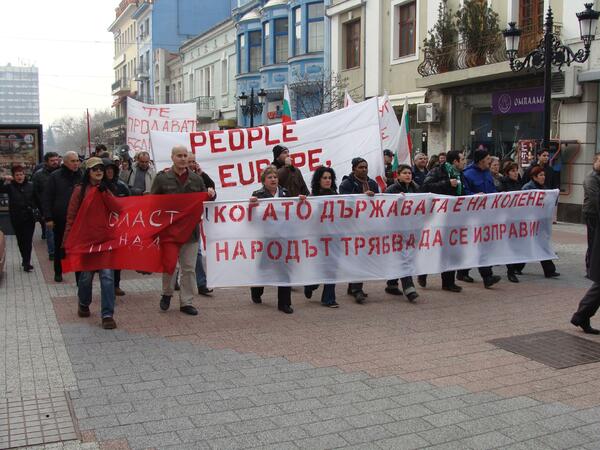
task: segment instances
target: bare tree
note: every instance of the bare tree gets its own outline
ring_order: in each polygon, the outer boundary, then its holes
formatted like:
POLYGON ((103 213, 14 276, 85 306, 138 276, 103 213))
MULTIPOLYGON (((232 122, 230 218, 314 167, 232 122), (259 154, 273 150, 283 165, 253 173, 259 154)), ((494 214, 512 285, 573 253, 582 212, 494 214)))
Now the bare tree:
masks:
MULTIPOLYGON (((51 127, 54 137, 56 151, 63 153, 69 150, 73 150, 82 153, 87 150, 88 142, 88 138, 87 119, 85 113, 78 117, 70 116, 65 116, 55 121, 51 127)), ((98 143, 107 143, 109 135, 103 127, 104 122, 111 120, 113 117, 109 110, 90 112, 90 133, 92 148, 98 143)))

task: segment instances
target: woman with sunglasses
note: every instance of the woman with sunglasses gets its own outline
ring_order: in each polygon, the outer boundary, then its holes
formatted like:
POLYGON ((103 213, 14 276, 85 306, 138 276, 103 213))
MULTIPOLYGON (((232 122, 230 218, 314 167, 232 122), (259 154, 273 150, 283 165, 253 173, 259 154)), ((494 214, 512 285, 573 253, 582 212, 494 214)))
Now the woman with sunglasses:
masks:
MULTIPOLYGON (((75 187, 71 196, 67 212, 67 221, 63 243, 66 242, 68 234, 75 221, 80 207, 85 197, 91 194, 97 189, 106 190, 110 192, 106 185, 105 174, 105 167, 101 158, 93 157, 85 162, 85 172, 82 183, 75 187)), ((101 290, 101 306, 102 328, 107 329, 112 329, 116 328, 116 323, 113 318, 115 303, 114 274, 112 269, 101 269, 97 271, 99 273, 101 290)), ((92 284, 95 271, 80 272, 78 284, 78 317, 90 317, 90 312, 89 306, 92 301, 92 284)))

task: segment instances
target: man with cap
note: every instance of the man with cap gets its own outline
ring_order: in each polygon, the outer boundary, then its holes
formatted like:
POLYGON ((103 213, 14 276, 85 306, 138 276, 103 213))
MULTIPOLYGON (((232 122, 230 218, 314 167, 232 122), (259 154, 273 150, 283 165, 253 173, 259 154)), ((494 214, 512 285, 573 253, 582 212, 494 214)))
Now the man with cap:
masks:
POLYGON ((300 195, 304 195, 308 196, 310 193, 301 172, 292 165, 292 161, 289 154, 289 150, 287 147, 280 145, 276 145, 273 149, 273 156, 274 158, 272 163, 277 169, 278 173, 279 185, 287 190, 290 197, 296 197, 300 195))
POLYGON ((394 175, 393 165, 394 155, 392 151, 388 149, 384 149, 383 153, 385 168, 386 184, 388 187, 394 185, 395 180, 394 175))
MULTIPOLYGON (((466 168, 463 173, 464 179, 464 189, 466 195, 486 194, 497 192, 492 174, 490 168, 492 159, 487 150, 483 148, 479 148, 473 152, 473 163, 466 168)), ((501 277, 493 274, 491 267, 480 267, 478 270, 483 280, 485 288, 489 288, 493 285, 500 281, 501 277)), ((469 269, 457 270, 457 279, 466 282, 474 282, 473 278, 469 276, 469 269)))
MULTIPOLYGON (((360 157, 357 157, 351 160, 352 170, 351 174, 344 176, 340 185, 339 190, 339 194, 365 194, 372 197, 375 193, 379 193, 379 188, 376 182, 372 179, 368 177, 368 164, 366 160, 360 157)), ((350 283, 348 287, 348 294, 354 296, 358 304, 363 304, 367 295, 363 290, 363 282, 357 283, 350 283)))

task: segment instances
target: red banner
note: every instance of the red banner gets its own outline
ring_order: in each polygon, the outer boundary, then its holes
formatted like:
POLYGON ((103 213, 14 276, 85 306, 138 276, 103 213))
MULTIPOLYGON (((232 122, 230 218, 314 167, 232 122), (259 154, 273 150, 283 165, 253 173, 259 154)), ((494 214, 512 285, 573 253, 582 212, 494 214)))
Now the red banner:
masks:
POLYGON ((152 195, 118 198, 106 192, 102 193, 94 189, 86 197, 82 203, 65 244, 66 257, 62 262, 64 272, 99 270, 104 268, 137 270, 149 272, 172 273, 175 268, 180 246, 189 240, 195 227, 199 224, 203 209, 203 202, 208 200, 208 193, 199 193, 152 195))

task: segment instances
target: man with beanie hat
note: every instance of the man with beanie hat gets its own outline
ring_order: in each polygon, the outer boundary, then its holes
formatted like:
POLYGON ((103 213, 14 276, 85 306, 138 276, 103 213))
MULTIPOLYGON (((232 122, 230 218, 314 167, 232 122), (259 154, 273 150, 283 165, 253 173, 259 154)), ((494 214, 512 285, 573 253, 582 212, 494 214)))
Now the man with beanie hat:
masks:
POLYGON ((292 197, 296 197, 300 195, 304 195, 308 196, 310 193, 301 172, 293 166, 289 154, 289 150, 287 147, 280 145, 276 145, 273 149, 273 156, 274 158, 272 163, 277 169, 278 173, 279 185, 287 190, 291 198, 292 197))
MULTIPOLYGON (((496 189, 490 167, 492 159, 487 150, 479 148, 473 152, 473 163, 466 168, 463 173, 465 194, 469 195, 495 193, 496 189)), ((478 270, 483 280, 485 288, 489 288, 494 284, 500 281, 500 277, 493 274, 491 267, 480 267, 478 270)), ((473 278, 469 276, 469 269, 457 270, 457 279, 461 281, 470 282, 474 282, 473 278)))

